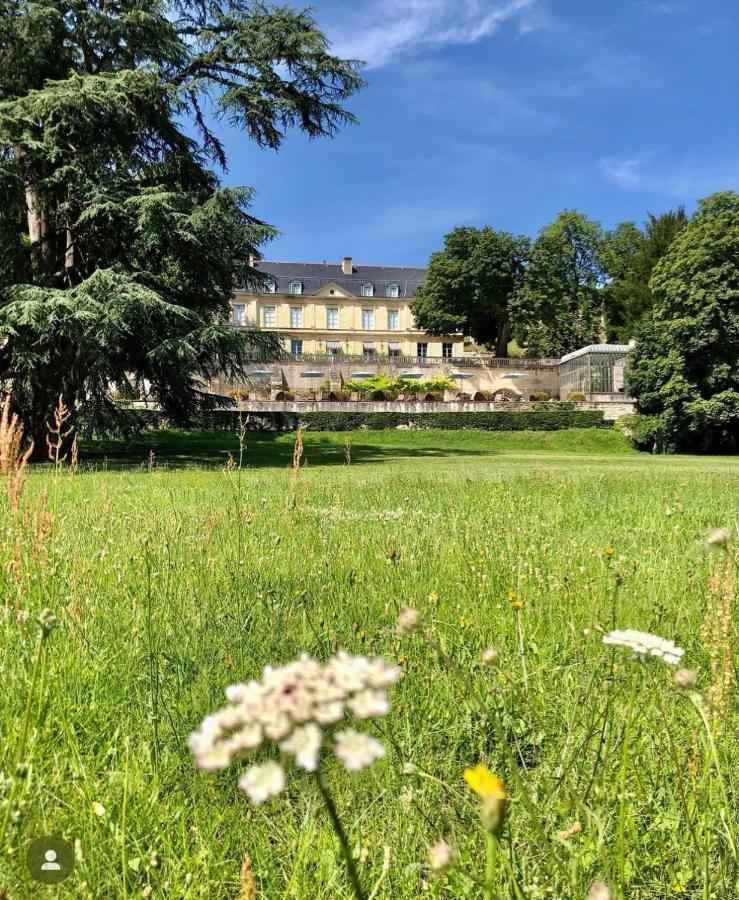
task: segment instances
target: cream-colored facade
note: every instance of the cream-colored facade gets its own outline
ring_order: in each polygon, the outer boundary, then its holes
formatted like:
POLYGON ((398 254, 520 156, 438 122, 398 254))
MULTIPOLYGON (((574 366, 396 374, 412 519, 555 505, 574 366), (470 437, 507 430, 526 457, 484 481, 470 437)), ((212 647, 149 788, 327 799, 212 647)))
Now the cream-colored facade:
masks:
POLYGON ((233 299, 233 324, 240 327, 256 327, 282 335, 285 350, 297 358, 307 355, 343 356, 373 358, 391 357, 460 358, 464 353, 464 339, 462 335, 443 337, 430 336, 416 328, 407 298, 385 296, 359 296, 333 281, 308 294, 302 282, 295 280, 289 287, 289 293, 237 291, 233 299))

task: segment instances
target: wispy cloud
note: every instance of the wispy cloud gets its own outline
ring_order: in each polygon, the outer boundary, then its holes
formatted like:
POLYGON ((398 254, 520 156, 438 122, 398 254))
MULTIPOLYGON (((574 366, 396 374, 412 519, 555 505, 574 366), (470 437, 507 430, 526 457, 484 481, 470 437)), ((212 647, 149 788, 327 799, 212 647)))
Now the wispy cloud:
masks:
POLYGON ((337 27, 332 36, 333 50, 342 56, 365 60, 370 68, 377 68, 399 62, 425 49, 444 46, 476 43, 492 34, 506 22, 517 21, 522 30, 533 27, 527 16, 534 13, 539 0, 401 0, 371 0, 357 11, 355 3, 349 4, 352 10, 351 21, 337 27))
POLYGON ((680 13, 685 12, 687 8, 687 4, 681 0, 641 0, 639 6, 647 12, 656 15, 674 15, 680 13))
POLYGON ((655 151, 650 151, 628 156, 610 157, 600 160, 601 170, 608 179, 624 190, 647 192, 680 199, 693 199, 724 189, 736 189, 739 184, 739 157, 731 159, 663 161, 655 151))

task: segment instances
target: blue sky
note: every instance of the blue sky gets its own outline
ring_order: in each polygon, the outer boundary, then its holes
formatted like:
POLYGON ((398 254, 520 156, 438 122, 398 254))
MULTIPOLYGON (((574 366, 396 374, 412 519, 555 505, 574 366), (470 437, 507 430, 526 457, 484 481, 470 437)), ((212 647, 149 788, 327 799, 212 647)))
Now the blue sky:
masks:
POLYGON ((697 198, 719 189, 739 189, 739 6, 738 0, 313 0, 315 15, 339 54, 367 60, 367 88, 349 103, 361 122, 330 140, 308 141, 294 132, 278 153, 256 149, 235 131, 226 133, 231 162, 226 183, 253 185, 257 190, 254 213, 278 227, 282 235, 265 251, 268 258, 333 262, 348 254, 363 264, 423 265, 449 229, 466 223, 533 235, 562 208, 578 208, 608 226, 685 204, 691 210, 697 198))

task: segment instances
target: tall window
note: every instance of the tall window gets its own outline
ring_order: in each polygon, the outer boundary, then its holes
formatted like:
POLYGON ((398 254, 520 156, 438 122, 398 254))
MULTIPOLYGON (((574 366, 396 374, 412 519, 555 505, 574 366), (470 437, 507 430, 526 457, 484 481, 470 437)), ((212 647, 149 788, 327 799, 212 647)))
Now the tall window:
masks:
POLYGON ((426 358, 428 355, 428 342, 421 342, 417 344, 417 357, 422 358, 426 358))
POLYGON ((232 323, 237 326, 243 326, 245 323, 245 304, 234 304, 232 310, 232 323))
POLYGON ((302 294, 303 288, 303 284, 299 281, 294 281, 296 280, 290 282, 290 293, 294 295, 298 295, 302 294))
POLYGON ((294 357, 298 358, 302 356, 303 350, 303 341, 298 339, 291 339, 291 353, 294 357))
POLYGON ((363 283, 361 290, 361 296, 366 297, 374 297, 374 287, 372 283, 363 283))
POLYGON ((273 279, 268 279, 264 284, 264 290, 266 293, 275 294, 276 292, 276 283, 273 279))
POLYGON ((265 306, 263 309, 263 323, 264 327, 269 328, 276 327, 277 322, 276 313, 276 306, 265 306))
POLYGON ((374 310, 364 309, 362 312, 362 330, 374 330, 374 310))
POLYGON ((290 314, 290 328, 303 328, 303 309, 300 307, 291 307, 290 314))
POLYGON ((339 329, 339 308, 327 308, 327 329, 339 329))
POLYGON ((387 292, 387 296, 390 298, 399 298, 399 287, 397 283, 392 283, 388 285, 387 292))
POLYGON ((451 359, 453 356, 453 343, 442 343, 442 357, 445 359, 451 359))
POLYGON ((399 330, 399 310, 388 310, 388 330, 393 331, 399 330))

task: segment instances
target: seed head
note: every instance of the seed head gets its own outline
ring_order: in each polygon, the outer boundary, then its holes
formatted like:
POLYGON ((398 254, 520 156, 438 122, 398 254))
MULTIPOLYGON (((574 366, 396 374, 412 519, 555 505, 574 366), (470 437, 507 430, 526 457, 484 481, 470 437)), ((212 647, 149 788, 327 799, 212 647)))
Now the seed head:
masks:
POLYGON ((613 900, 614 896, 613 892, 609 886, 603 881, 595 881, 592 885, 588 893, 588 900, 613 900))
POLYGON ((38 625, 44 638, 49 635, 56 625, 56 617, 50 609, 46 608, 42 610, 37 618, 38 625))
POLYGON ((684 668, 680 668, 674 673, 673 680, 676 686, 683 689, 689 689, 695 687, 697 680, 697 672, 684 668))
POLYGON ((730 540, 730 532, 725 528, 715 528, 710 531, 706 538, 706 542, 708 546, 720 549, 726 549, 730 540))
POLYGON ((396 636, 401 637, 416 633, 421 629, 422 623, 422 617, 418 610, 411 608, 406 608, 400 614, 397 621, 396 636))
POLYGON ((454 858, 454 850, 447 842, 442 840, 437 843, 428 850, 428 862, 430 869, 438 873, 441 873, 449 869, 453 862, 454 858))

